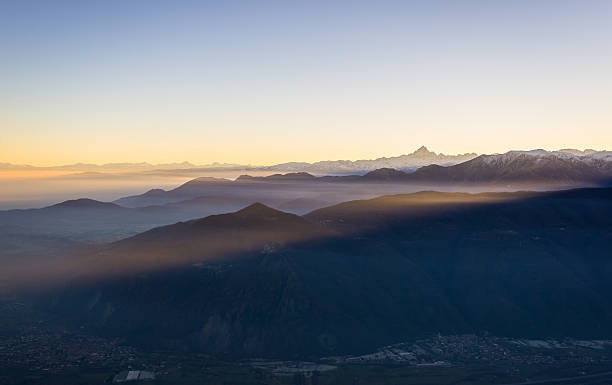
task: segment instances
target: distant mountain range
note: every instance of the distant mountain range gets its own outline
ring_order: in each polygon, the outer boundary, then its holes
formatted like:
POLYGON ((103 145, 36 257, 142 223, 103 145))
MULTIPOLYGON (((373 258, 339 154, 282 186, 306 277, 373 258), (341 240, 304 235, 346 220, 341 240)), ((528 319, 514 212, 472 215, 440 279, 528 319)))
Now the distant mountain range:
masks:
POLYGON ((234 168, 241 169, 247 167, 242 165, 221 163, 214 163, 206 165, 195 165, 187 161, 183 162, 158 164, 151 164, 146 162, 132 163, 109 163, 100 165, 96 164, 80 163, 56 166, 45 166, 17 165, 9 163, 0 163, 0 170, 53 170, 78 171, 97 171, 101 172, 106 171, 140 171, 163 170, 191 169, 195 168, 212 169, 221 169, 234 168))
POLYGON ((382 168, 392 168, 402 170, 411 171, 423 166, 434 164, 445 166, 457 164, 471 159, 477 156, 476 152, 456 155, 447 155, 430 151, 424 146, 409 154, 393 157, 384 157, 372 160, 360 160, 352 161, 348 160, 326 161, 321 161, 313 163, 295 162, 285 163, 267 167, 262 167, 263 170, 280 171, 309 172, 321 174, 337 174, 360 173, 374 170, 382 168))
POLYGON ((543 338, 547 337, 612 338, 612 260, 608 249, 612 238, 612 189, 584 189, 558 192, 483 193, 479 194, 424 192, 348 202, 317 210, 300 218, 256 203, 239 211, 161 227, 110 245, 76 259, 60 289, 49 290, 37 296, 37 301, 52 312, 106 336, 117 337, 141 346, 157 349, 188 349, 233 358, 264 357, 302 358, 359 353, 420 336, 488 332, 501 336, 543 338))
MULTIPOLYGON (((423 146, 412 153, 395 157, 351 161, 347 160, 323 161, 312 163, 292 162, 268 166, 255 167, 247 165, 214 163, 207 165, 195 165, 190 162, 162 164, 136 163, 114 163, 102 165, 80 164, 52 167, 41 167, 14 165, 7 163, 0 163, 0 169, 9 170, 36 170, 43 169, 82 172, 76 176, 84 178, 97 178, 104 177, 104 172, 164 173, 173 172, 194 174, 215 171, 227 171, 288 172, 295 177, 309 177, 302 173, 333 176, 358 176, 382 169, 392 169, 409 173, 419 170, 411 177, 415 180, 423 180, 455 182, 538 181, 556 181, 566 183, 573 183, 586 181, 590 183, 606 177, 610 172, 612 161, 612 152, 608 151, 565 149, 554 151, 539 150, 523 151, 511 151, 503 154, 479 155, 472 153, 449 155, 435 153, 423 146)), ((389 178, 390 175, 377 172, 369 177, 389 178)), ((401 179, 399 172, 394 179, 401 179)), ((268 180, 280 178, 274 176, 268 180)))
POLYGON ((474 153, 454 155, 437 154, 428 150, 424 145, 412 153, 394 157, 385 157, 372 160, 362 160, 352 161, 348 160, 322 161, 313 163, 299 162, 292 162, 268 166, 257 166, 222 163, 215 163, 204 165, 196 165, 188 162, 161 164, 152 164, 144 162, 138 163, 111 163, 102 165, 78 163, 69 165, 48 167, 41 167, 26 165, 15 165, 8 163, 0 163, 0 169, 19 169, 28 170, 41 169, 75 171, 141 171, 164 170, 181 170, 198 169, 203 171, 210 170, 229 170, 277 171, 288 172, 296 171, 311 172, 321 174, 335 174, 362 173, 380 168, 387 167, 405 170, 413 170, 419 167, 432 164, 445 165, 456 164, 473 158, 478 155, 474 153))
POLYGON ((595 186, 607 186, 612 184, 612 152, 598 152, 570 150, 551 152, 543 150, 513 151, 504 154, 482 155, 461 163, 449 166, 431 165, 424 166, 411 173, 393 168, 380 168, 361 175, 329 176, 318 177, 303 171, 259 177, 242 175, 234 181, 216 178, 197 178, 169 191, 155 189, 141 195, 122 198, 115 202, 121 205, 135 207, 181 201, 207 195, 219 195, 229 191, 238 192, 243 196, 262 197, 263 201, 275 205, 275 197, 298 198, 321 196, 322 192, 339 189, 351 197, 373 189, 382 194, 389 193, 390 188, 401 189, 396 185, 423 187, 432 189, 453 186, 465 188, 478 185, 501 188, 561 188, 595 186), (360 188, 345 186, 345 185, 359 183, 369 186, 360 188))
POLYGON ((463 191, 476 191, 549 190, 580 187, 612 186, 612 152, 577 151, 569 150, 553 152, 535 150, 523 152, 516 151, 495 155, 482 155, 459 164, 449 166, 429 165, 410 172, 389 168, 378 169, 359 175, 315 176, 305 172, 279 173, 263 177, 243 175, 235 180, 207 177, 195 178, 171 190, 153 189, 142 194, 121 198, 112 203, 104 203, 86 199, 68 201, 41 209, 0 211, 0 227, 4 234, 0 239, 0 247, 4 252, 39 249, 37 245, 47 245, 52 239, 57 245, 67 242, 96 243, 115 240, 162 225, 209 215, 232 212, 255 202, 260 202, 274 208, 301 215, 320 208, 351 200, 367 199, 382 195, 409 193, 424 190, 463 191))
POLYGON ((516 183, 521 184, 569 186, 587 184, 607 184, 612 182, 612 152, 594 152, 583 155, 578 155, 568 152, 549 152, 542 150, 532 151, 512 151, 504 154, 494 155, 482 155, 468 161, 453 166, 445 167, 434 165, 425 166, 410 174, 404 174, 375 171, 365 176, 427 182, 454 183, 492 183, 509 184, 516 183))

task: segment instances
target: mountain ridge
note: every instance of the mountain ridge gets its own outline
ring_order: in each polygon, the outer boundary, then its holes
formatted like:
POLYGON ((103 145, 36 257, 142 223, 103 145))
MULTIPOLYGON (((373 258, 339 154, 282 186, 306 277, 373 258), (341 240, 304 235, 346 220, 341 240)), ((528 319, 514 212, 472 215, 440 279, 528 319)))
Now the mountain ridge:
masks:
POLYGON ((612 234, 612 188, 543 192, 493 193, 475 194, 428 192, 350 202, 325 208, 302 217, 292 215, 275 224, 256 218, 281 215, 278 211, 256 203, 242 210, 255 218, 246 224, 237 212, 159 228, 119 242, 87 261, 87 266, 106 266, 108 275, 50 292, 40 298, 54 313, 70 317, 79 325, 86 324, 103 335, 128 339, 131 343, 158 348, 173 346, 232 358, 277 357, 307 358, 343 354, 356 354, 411 338, 438 333, 469 333, 486 330, 498 336, 604 338, 612 336, 612 301, 603 294, 612 291, 612 265, 606 248, 612 234), (307 232, 327 226, 333 233, 314 231, 311 237, 295 237, 286 242, 277 233, 293 223, 307 232), (143 263, 157 263, 171 262, 151 271, 143 263), (132 269, 120 271, 117 262, 132 269))
POLYGON ((115 208, 120 209, 124 207, 111 202, 104 202, 92 199, 86 198, 77 198, 79 199, 67 200, 44 208, 115 208))
POLYGON ((113 203, 130 207, 138 207, 161 204, 196 198, 200 196, 226 194, 231 191, 243 198, 254 196, 256 200, 266 199, 265 204, 283 204, 279 200, 283 189, 287 191, 286 202, 298 199, 305 203, 307 198, 314 203, 317 199, 317 194, 338 188, 343 194, 353 196, 361 190, 366 191, 373 188, 381 190, 380 195, 386 195, 385 186, 392 190, 394 184, 398 186, 426 186, 430 189, 444 188, 466 189, 476 187, 520 189, 525 188, 550 189, 584 187, 607 186, 612 184, 612 152, 590 152, 585 155, 577 155, 566 152, 561 153, 542 150, 530 151, 513 151, 502 154, 482 155, 461 163, 449 166, 430 164, 411 172, 388 168, 382 168, 370 171, 362 175, 334 175, 318 176, 305 172, 295 172, 265 176, 240 175, 235 181, 227 179, 196 178, 172 190, 151 190, 143 194, 120 198, 113 203), (359 190, 349 185, 362 184, 363 188, 359 190))

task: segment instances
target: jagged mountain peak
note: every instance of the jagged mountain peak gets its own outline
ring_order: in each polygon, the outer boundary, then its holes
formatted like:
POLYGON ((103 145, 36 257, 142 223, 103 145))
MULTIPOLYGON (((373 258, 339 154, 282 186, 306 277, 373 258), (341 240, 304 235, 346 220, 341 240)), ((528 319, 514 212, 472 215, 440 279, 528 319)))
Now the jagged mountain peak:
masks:
POLYGON ((436 153, 429 150, 426 146, 422 145, 422 146, 412 153, 412 155, 436 155, 436 153))

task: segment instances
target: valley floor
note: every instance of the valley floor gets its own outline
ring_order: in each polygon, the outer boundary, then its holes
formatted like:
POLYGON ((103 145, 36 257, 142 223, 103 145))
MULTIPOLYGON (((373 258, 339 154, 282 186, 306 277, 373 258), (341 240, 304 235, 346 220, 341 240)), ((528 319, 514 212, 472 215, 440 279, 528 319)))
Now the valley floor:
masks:
POLYGON ((43 385, 112 384, 114 376, 123 370, 147 370, 156 373, 156 379, 151 384, 410 384, 590 384, 588 385, 612 383, 612 341, 598 340, 544 340, 503 338, 487 335, 466 335, 436 336, 385 347, 373 353, 359 356, 327 357, 308 361, 274 360, 248 360, 229 362, 201 354, 154 351, 145 351, 126 345, 119 340, 109 340, 89 335, 84 329, 76 330, 65 328, 55 320, 30 309, 27 304, 16 301, 2 302, 2 314, 12 314, 13 318, 3 318, 0 351, 0 383, 8 385, 29 384, 43 385))

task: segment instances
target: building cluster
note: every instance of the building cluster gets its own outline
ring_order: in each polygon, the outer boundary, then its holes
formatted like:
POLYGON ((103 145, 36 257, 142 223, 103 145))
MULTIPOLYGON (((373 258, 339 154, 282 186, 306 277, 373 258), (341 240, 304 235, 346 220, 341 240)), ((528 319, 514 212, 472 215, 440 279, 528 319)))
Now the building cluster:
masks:
POLYGON ((575 363, 612 363, 612 341, 584 341, 568 339, 564 341, 544 340, 531 340, 502 338, 486 335, 469 335, 436 336, 432 338, 418 340, 410 343, 404 343, 386 347, 374 353, 356 356, 329 357, 329 361, 339 364, 365 364, 388 363, 422 366, 443 366, 468 364, 477 362, 491 364, 500 363, 544 365, 553 365, 575 363))
POLYGON ((76 369, 92 368, 126 367, 138 364, 138 355, 134 349, 112 340, 107 340, 83 334, 77 334, 66 332, 41 330, 32 330, 28 333, 11 336, 5 336, 0 347, 0 368, 23 368, 32 371, 55 372, 59 373, 76 369))

